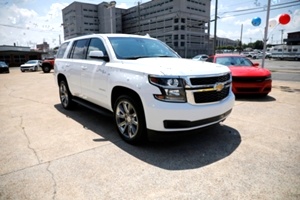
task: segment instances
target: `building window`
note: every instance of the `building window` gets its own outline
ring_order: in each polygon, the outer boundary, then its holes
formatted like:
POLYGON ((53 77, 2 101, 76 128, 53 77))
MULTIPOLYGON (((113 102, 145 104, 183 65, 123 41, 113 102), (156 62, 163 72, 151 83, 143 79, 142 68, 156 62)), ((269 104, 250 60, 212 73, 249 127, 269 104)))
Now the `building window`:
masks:
POLYGON ((178 38, 178 35, 174 35, 174 40, 178 40, 179 36, 178 38))
POLYGON ((178 30, 179 28, 177 24, 175 27, 174 25, 174 30, 178 30))
POLYGON ((177 47, 178 47, 178 42, 174 42, 174 46, 177 47))
POLYGON ((176 17, 174 20, 174 23, 178 23, 179 21, 178 17, 177 19, 176 17))
POLYGON ((181 22, 184 23, 185 23, 185 18, 181 18, 181 22))
POLYGON ((185 40, 183 39, 185 39, 185 35, 181 35, 181 39, 185 40))
POLYGON ((181 42, 181 45, 182 47, 185 46, 185 42, 181 42))

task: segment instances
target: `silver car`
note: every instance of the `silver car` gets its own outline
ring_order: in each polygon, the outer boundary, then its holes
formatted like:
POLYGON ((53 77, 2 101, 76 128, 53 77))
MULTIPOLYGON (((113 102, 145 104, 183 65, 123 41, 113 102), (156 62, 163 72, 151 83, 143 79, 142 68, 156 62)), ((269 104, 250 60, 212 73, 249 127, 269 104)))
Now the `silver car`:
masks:
POLYGON ((31 60, 27 61, 24 65, 23 63, 20 67, 21 72, 30 71, 37 71, 40 66, 41 68, 41 62, 42 64, 41 60, 31 60))
POLYGON ((192 58, 192 60, 205 61, 209 56, 205 54, 201 54, 199 55, 198 55, 192 58))

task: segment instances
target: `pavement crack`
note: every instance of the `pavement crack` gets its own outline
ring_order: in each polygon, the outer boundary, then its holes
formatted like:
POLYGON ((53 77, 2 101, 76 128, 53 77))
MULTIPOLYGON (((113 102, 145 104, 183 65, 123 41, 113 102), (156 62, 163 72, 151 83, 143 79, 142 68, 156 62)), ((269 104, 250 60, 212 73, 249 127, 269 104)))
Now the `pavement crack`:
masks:
POLYGON ((53 194, 52 198, 53 200, 56 199, 57 188, 57 184, 54 176, 54 173, 49 169, 50 167, 51 162, 49 160, 47 170, 51 175, 51 176, 53 183, 53 194))
POLYGON ((27 98, 14 95, 13 92, 17 91, 10 88, 4 84, 4 87, 8 90, 9 90, 8 96, 12 97, 13 98, 22 99, 20 100, 25 100, 37 103, 43 104, 47 104, 47 103, 40 101, 35 100, 27 98))
POLYGON ((35 149, 30 146, 31 144, 30 140, 27 134, 25 127, 23 125, 23 118, 24 117, 20 116, 21 120, 20 126, 22 130, 22 131, 25 136, 27 140, 27 147, 31 150, 32 150, 35 156, 36 157, 39 164, 41 163, 39 158, 35 149))

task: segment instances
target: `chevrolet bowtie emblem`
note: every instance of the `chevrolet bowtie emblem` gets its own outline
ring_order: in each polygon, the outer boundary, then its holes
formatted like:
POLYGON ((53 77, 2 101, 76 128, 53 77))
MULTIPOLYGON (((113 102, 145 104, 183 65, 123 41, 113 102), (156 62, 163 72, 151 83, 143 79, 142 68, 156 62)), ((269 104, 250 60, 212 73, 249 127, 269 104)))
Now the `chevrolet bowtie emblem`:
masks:
POLYGON ((219 92, 219 91, 223 90, 224 86, 224 84, 222 83, 217 83, 214 85, 214 89, 219 92))

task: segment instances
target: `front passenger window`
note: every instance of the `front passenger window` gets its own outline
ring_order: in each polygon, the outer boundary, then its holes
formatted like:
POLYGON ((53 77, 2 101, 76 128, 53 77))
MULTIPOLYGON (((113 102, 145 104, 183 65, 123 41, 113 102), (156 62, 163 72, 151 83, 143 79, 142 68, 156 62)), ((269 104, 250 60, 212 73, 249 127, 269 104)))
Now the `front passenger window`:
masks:
POLYGON ((105 57, 106 56, 108 55, 104 45, 102 41, 98 38, 92 38, 89 45, 87 55, 89 55, 90 51, 102 51, 105 57))

